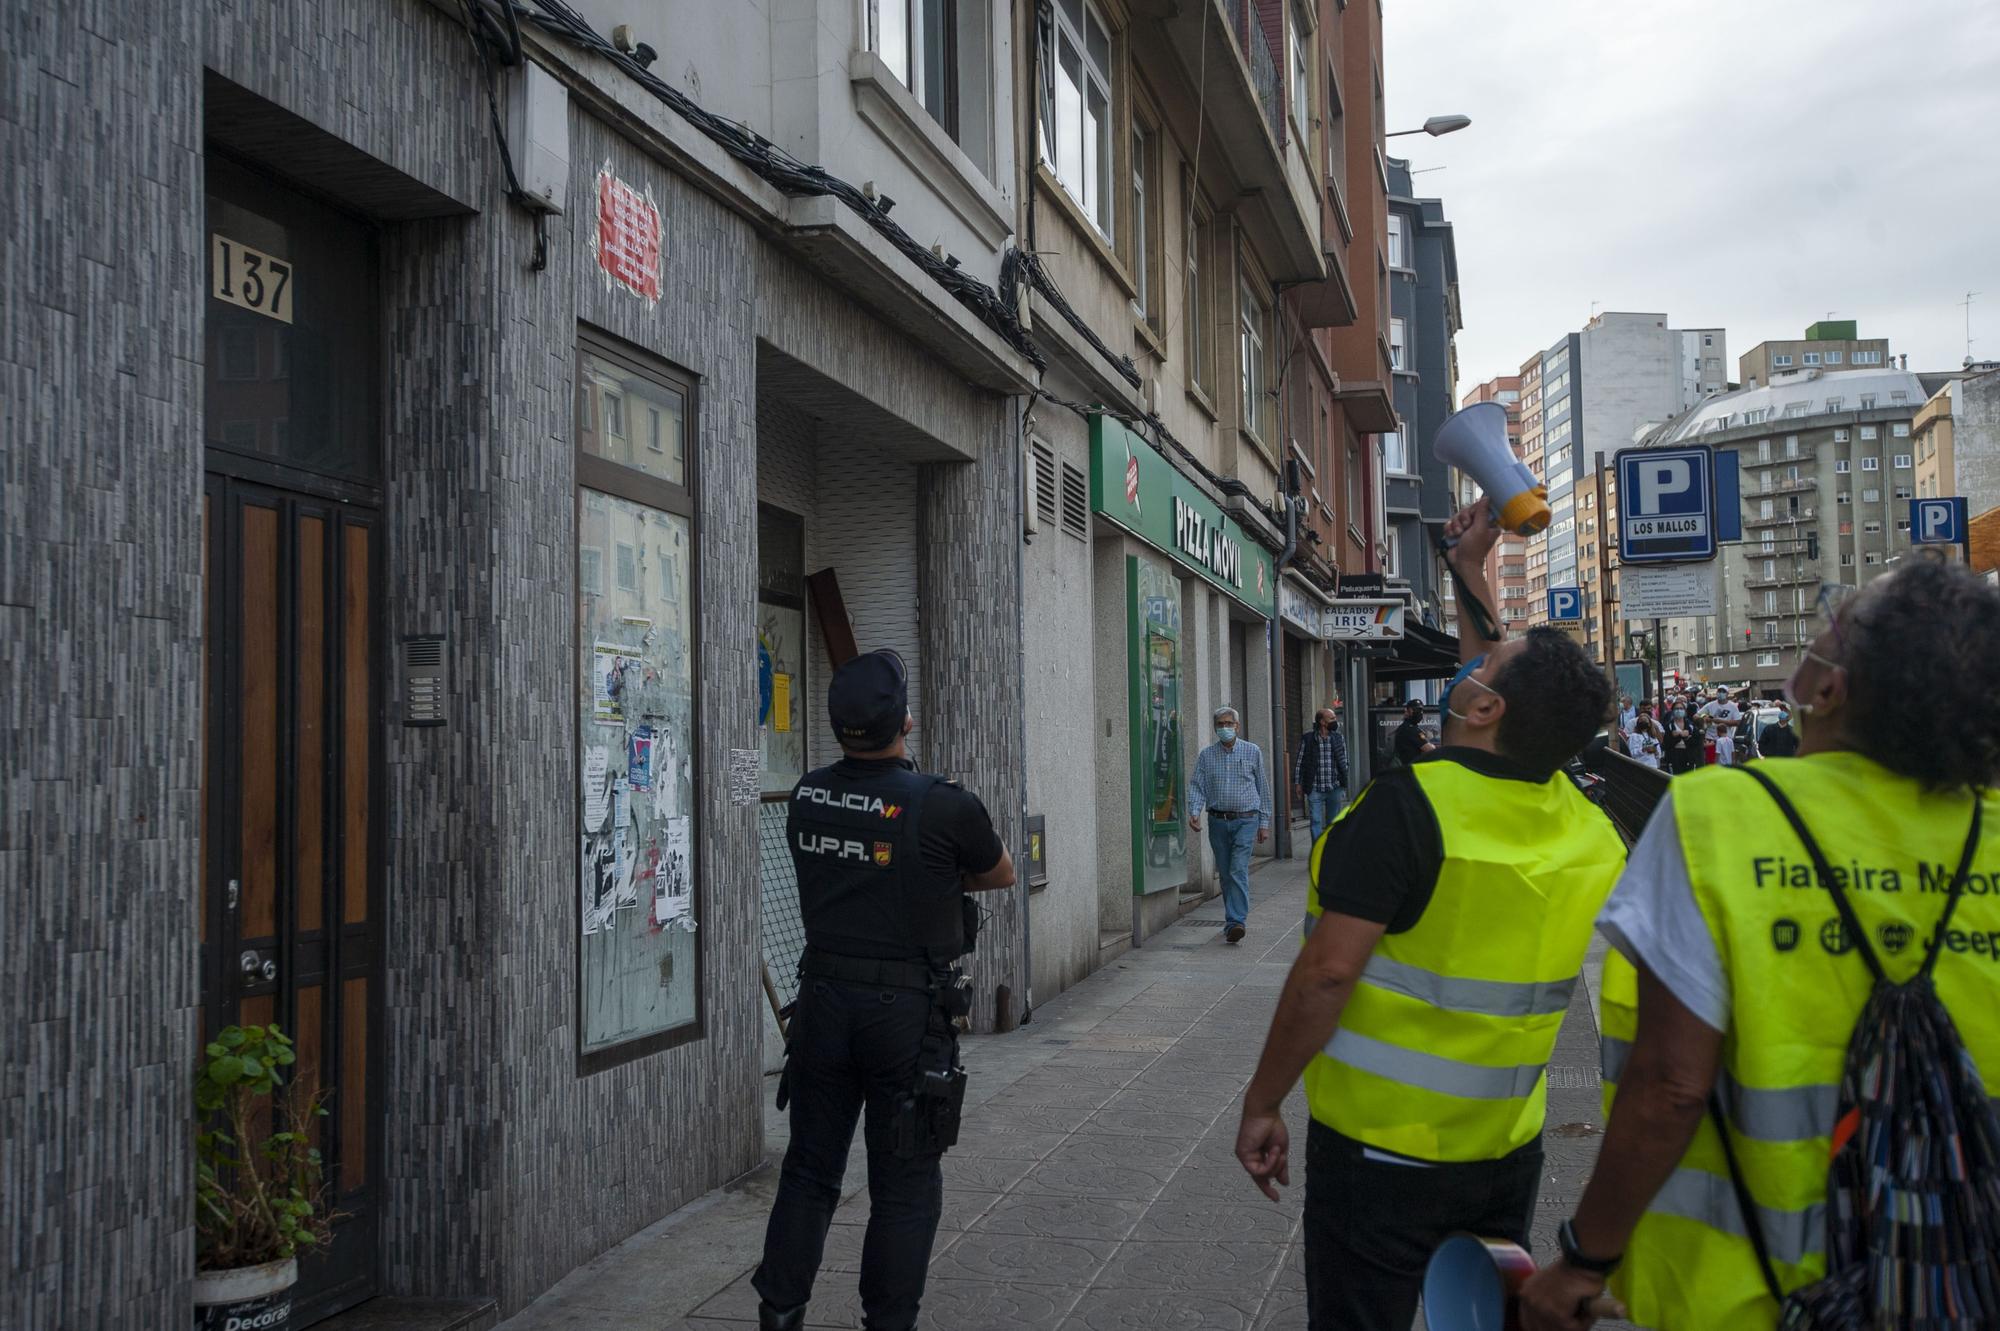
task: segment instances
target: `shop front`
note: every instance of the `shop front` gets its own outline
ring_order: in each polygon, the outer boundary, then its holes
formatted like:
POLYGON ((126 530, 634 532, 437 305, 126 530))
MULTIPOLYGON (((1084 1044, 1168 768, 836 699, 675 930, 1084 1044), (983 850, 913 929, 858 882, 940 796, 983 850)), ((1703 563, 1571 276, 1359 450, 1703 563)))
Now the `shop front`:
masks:
POLYGON ((1122 593, 1122 650, 1100 652, 1098 690, 1105 720, 1100 785, 1100 826, 1124 828, 1123 855, 1100 859, 1106 929, 1122 924, 1113 914, 1114 892, 1128 895, 1134 944, 1173 916, 1177 891, 1199 891, 1204 881, 1204 848, 1186 827, 1186 786, 1193 759, 1208 740, 1212 710, 1225 704, 1238 708, 1246 735, 1263 745, 1275 771, 1283 746, 1269 744, 1268 644, 1278 596, 1272 557, 1191 478, 1121 422, 1100 415, 1092 419, 1090 489, 1092 511, 1123 538, 1097 541, 1099 586, 1122 593), (1261 698, 1252 689, 1261 668, 1265 682, 1261 698))

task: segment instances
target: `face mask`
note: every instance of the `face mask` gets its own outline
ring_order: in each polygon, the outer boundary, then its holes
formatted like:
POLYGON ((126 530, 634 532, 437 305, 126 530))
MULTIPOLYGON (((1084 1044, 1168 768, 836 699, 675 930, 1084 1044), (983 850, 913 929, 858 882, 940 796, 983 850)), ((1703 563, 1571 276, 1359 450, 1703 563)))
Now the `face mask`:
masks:
POLYGON ((1233 742, 1236 737, 1236 727, 1225 725, 1216 727, 1216 735, 1220 741, 1226 743, 1233 742))
POLYGON ((1461 683, 1469 682, 1490 692, 1495 692, 1491 687, 1472 677, 1474 672, 1483 666, 1487 658, 1482 654, 1461 666, 1448 683, 1441 697, 1440 704, 1441 711, 1462 720, 1470 719, 1464 715, 1451 710, 1450 701, 1454 689, 1461 683))
POLYGON ((1681 709, 1676 709, 1672 714, 1674 719, 1678 721, 1685 719, 1685 711, 1681 709))

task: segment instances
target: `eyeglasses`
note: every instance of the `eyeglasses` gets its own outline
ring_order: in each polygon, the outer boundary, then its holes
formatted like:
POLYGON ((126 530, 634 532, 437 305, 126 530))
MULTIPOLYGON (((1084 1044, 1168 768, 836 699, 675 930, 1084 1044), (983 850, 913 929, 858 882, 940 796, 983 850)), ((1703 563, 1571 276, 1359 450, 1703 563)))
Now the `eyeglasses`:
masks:
MULTIPOLYGON (((1838 612, 1847 598, 1855 589, 1839 583, 1822 583, 1815 604, 1815 615, 1825 620, 1838 648, 1844 653, 1846 646, 1838 612)), ((1822 657, 1815 657, 1824 664, 1833 665, 1822 657)))

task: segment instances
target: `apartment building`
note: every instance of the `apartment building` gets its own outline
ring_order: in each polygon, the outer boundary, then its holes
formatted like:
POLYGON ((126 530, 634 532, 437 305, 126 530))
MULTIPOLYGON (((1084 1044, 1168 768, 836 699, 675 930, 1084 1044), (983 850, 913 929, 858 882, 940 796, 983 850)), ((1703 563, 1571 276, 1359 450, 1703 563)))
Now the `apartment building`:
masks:
POLYGON ((1964 496, 1967 500, 1969 514, 1978 515, 2000 505, 2000 366, 1985 362, 1951 374, 1921 407, 1912 423, 1917 497, 1964 496))
POLYGON ((1749 684, 1766 694, 1775 694, 1818 629, 1824 598, 1834 599, 1882 574, 1910 552, 1909 499, 1915 494, 1914 419, 1939 379, 1890 368, 1832 371, 1815 368, 1779 373, 1769 385, 1742 388, 1713 398, 1647 438, 1648 445, 1700 442, 1737 453, 1741 477, 1744 541, 1721 547, 1717 616, 1670 623, 1664 657, 1697 681, 1749 684))
MULTIPOLYGON (((9 31, 22 70, 0 148, 46 224, 0 236, 0 302, 34 324, 10 373, 24 400, 50 404, 6 493, 7 659, 65 685, 10 713, 6 805, 26 820, 6 845, 8 1028, 51 1034, 19 1042, 0 1240, 18 1259, 9 1319, 44 1327, 187 1325, 194 1209, 186 1072, 221 1025, 278 1021, 297 1038, 303 1076, 331 1097, 320 1139, 340 1216, 328 1256, 303 1267, 295 1325, 380 1294, 447 1299, 491 1324, 631 1233, 761 1162, 766 984, 792 981, 759 934, 763 900, 787 858, 765 801, 834 750, 820 710, 834 636, 899 649, 910 668, 921 759, 981 792, 1008 842, 1022 846, 1018 416, 1040 356, 1001 295, 1021 202, 1009 6, 966 1, 947 49, 845 0, 806 5, 798 24, 751 5, 581 3, 586 25, 540 4, 470 31, 457 8, 413 0, 259 4, 130 5, 112 27, 61 6, 9 31), (648 69, 609 42, 620 24, 668 57, 648 69), (133 879, 143 880, 82 911, 78 884, 133 879)), ((984 900, 995 913, 970 964, 981 1027, 1026 989, 1023 889, 984 900)), ((1314 273, 1318 250, 1299 225, 1274 274, 1314 273)))
POLYGON ((1809 326, 1801 339, 1765 341, 1746 353, 1739 359, 1738 378, 1742 387, 1768 386, 1777 375, 1810 369, 1834 371, 1859 368, 1892 367, 1888 338, 1860 338, 1857 320, 1822 320, 1809 326))
POLYGON ((1399 427, 1383 437, 1386 512, 1389 520, 1385 569, 1391 585, 1405 592, 1422 624, 1442 629, 1453 608, 1446 604, 1453 593, 1436 552, 1436 542, 1453 510, 1454 487, 1447 468, 1436 459, 1432 446, 1437 428, 1456 407, 1456 334, 1462 325, 1454 235, 1438 198, 1415 198, 1409 162, 1391 157, 1388 161, 1387 253, 1391 282, 1389 345, 1399 427))

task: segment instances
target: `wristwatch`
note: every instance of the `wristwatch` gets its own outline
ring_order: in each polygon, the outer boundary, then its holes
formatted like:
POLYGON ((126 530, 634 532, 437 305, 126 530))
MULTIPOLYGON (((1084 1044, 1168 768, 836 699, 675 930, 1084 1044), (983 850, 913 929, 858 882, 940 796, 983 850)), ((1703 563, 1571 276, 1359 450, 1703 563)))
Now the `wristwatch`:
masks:
POLYGON ((1622 1253, 1609 1258, 1600 1258, 1589 1256, 1582 1252, 1576 1240, 1571 1220, 1565 1219, 1558 1229, 1558 1241, 1563 1261, 1575 1269, 1599 1276, 1607 1277, 1615 1271, 1622 1261, 1622 1253))

